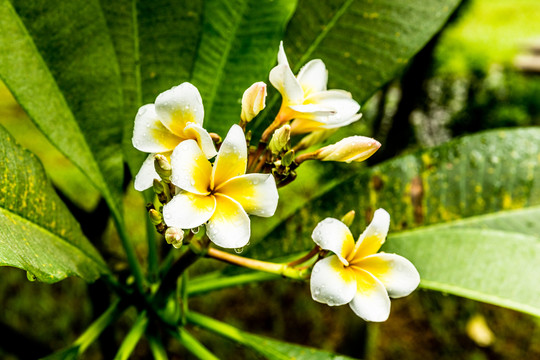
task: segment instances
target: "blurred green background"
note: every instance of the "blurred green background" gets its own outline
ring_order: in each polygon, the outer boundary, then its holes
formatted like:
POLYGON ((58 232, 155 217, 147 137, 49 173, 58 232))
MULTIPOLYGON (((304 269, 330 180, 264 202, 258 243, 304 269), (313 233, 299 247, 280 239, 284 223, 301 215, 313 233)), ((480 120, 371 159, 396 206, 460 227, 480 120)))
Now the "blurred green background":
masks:
MULTIPOLYGON (((457 136, 486 129, 540 124, 540 74, 521 72, 514 64, 517 55, 527 53, 530 42, 540 42, 540 3, 536 0, 474 0, 464 2, 443 30, 414 59, 401 78, 387 85, 363 106, 364 121, 355 126, 356 133, 375 137, 385 145, 373 162, 381 161, 401 152, 437 145, 457 136), (396 138, 395 118, 405 116, 412 121, 406 121, 396 138)), ((443 294, 420 290, 405 299, 393 300, 391 318, 383 324, 365 324, 351 313, 348 307, 332 308, 311 301, 308 284, 281 281, 228 289, 193 299, 189 306, 246 330, 361 358, 380 359, 540 359, 540 319, 509 310, 443 294)), ((0 357, 4 359, 30 358, 35 352, 47 353, 64 346, 75 339, 108 302, 101 282, 87 286, 81 279, 70 278, 52 286, 27 281, 24 271, 0 267, 0 357)), ((55 186, 77 201, 76 206, 89 213, 101 205, 99 196, 82 174, 41 135, 4 86, 0 84, 0 121, 21 144, 39 156, 55 186)), ((144 212, 144 200, 128 184, 125 205, 128 227, 141 262, 146 258, 145 227, 138 221, 144 212)), ((136 312, 127 312, 121 321, 103 336, 100 344, 96 344, 82 357, 89 359, 109 358, 106 342, 123 337, 136 312)), ((198 338, 217 354, 235 353, 234 358, 258 358, 255 354, 194 328, 198 338)), ((122 249, 110 224, 105 224, 109 229, 97 240, 121 270, 122 249)), ((142 340, 132 358, 148 357, 148 345, 142 340)), ((169 347, 182 358, 190 358, 172 342, 169 347)), ((211 265, 204 260, 195 272, 211 265)))

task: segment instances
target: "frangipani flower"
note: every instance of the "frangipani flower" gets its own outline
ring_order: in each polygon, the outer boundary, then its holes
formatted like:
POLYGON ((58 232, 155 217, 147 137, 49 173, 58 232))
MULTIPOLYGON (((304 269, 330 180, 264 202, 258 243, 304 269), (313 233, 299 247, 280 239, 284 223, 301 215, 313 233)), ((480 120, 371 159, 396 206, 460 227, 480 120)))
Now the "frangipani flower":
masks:
POLYGON ((323 147, 317 151, 317 158, 322 161, 338 161, 350 163, 354 161, 359 162, 363 161, 370 157, 380 148, 381 144, 374 139, 362 136, 352 136, 343 139, 334 144, 323 147))
POLYGON ((269 77, 271 83, 282 95, 282 103, 278 118, 283 122, 295 119, 291 125, 293 135, 324 129, 342 127, 360 119, 361 114, 357 114, 361 106, 352 98, 350 93, 343 90, 327 90, 328 73, 324 64, 320 59, 312 60, 302 67, 296 78, 290 67, 281 41, 278 54, 278 65, 271 70, 269 77))
POLYGON ((333 306, 348 304, 357 315, 367 321, 384 321, 388 318, 390 310, 390 297, 397 298, 410 294, 419 284, 420 276, 413 264, 405 258, 395 254, 377 253, 384 242, 389 228, 390 216, 384 209, 378 209, 375 213, 371 223, 355 244, 353 237, 348 227, 337 219, 328 218, 320 222, 314 230, 312 236, 313 240, 323 249, 331 251, 335 254, 316 262, 311 277, 311 291, 313 300, 333 306))
POLYGON ((139 150, 150 154, 144 162, 135 179, 135 189, 141 191, 151 187, 154 179, 159 177, 154 168, 154 155, 159 152, 169 159, 174 148, 181 142, 188 139, 195 140, 208 158, 215 156, 216 152, 212 139, 206 130, 202 127, 204 115, 204 110, 201 97, 196 87, 189 83, 185 82, 162 93, 156 99, 155 104, 148 104, 141 107, 136 115, 132 142, 134 147, 139 150))
POLYGON ((181 189, 163 209, 165 223, 169 226, 185 229, 194 228, 206 223, 207 234, 211 241, 224 248, 241 248, 249 242, 250 234, 250 222, 248 214, 266 217, 272 216, 276 209, 278 201, 277 187, 273 176, 269 174, 246 174, 247 160, 247 148, 244 134, 239 125, 233 125, 223 142, 213 165, 208 160, 194 140, 187 140, 178 145, 171 156, 172 173, 171 182, 181 189))

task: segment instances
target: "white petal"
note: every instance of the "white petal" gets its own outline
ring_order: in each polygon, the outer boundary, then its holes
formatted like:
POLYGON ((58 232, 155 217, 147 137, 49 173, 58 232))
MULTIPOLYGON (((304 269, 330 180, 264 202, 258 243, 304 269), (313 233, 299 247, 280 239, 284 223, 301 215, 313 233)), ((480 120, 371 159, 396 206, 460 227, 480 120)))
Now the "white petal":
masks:
POLYGON ((277 57, 278 63, 278 65, 285 65, 289 67, 290 67, 284 50, 283 41, 280 41, 280 43, 277 57))
POLYGON ((375 211, 372 221, 361 235, 355 246, 355 254, 352 263, 356 263, 366 256, 377 253, 377 252, 385 241, 388 231, 390 223, 390 215, 383 209, 379 209, 375 211))
POLYGON ((208 194, 212 169, 211 165, 204 154, 199 147, 196 141, 190 139, 182 142, 176 147, 172 154, 171 159, 172 172, 171 181, 173 184, 184 190, 197 194, 208 194))
POLYGON ((386 289, 390 297, 395 298, 403 297, 408 295, 417 288, 420 282, 420 275, 412 263, 404 257, 395 254, 379 253, 374 255, 368 256, 360 261, 357 266, 369 272, 382 282, 386 289))
POLYGON ((177 144, 182 140, 172 133, 161 123, 155 110, 155 106, 152 104, 148 104, 143 106, 139 109, 135 119, 134 130, 132 139, 132 143, 135 148, 141 151, 151 153, 157 153, 161 152, 172 151, 177 144))
POLYGON ((163 214, 165 223, 169 226, 185 229, 189 229, 194 228, 203 224, 213 215, 216 205, 216 201, 214 196, 207 196, 192 194, 184 191, 174 196, 172 200, 163 206, 163 214))
POLYGON ((348 261, 346 260, 350 255, 354 248, 354 239, 348 227, 342 222, 333 218, 327 218, 318 223, 312 234, 312 240, 324 250, 329 250, 335 253, 339 257, 343 264, 348 265, 348 261))
POLYGON ((352 117, 360 110, 360 106, 356 101, 352 99, 351 94, 342 90, 328 90, 311 94, 311 95, 307 97, 305 103, 310 104, 316 104, 320 106, 336 110, 336 113, 330 118, 325 120, 326 124, 338 123, 342 122, 352 117))
POLYGON ((304 91, 306 97, 310 94, 326 90, 328 78, 328 72, 323 61, 319 59, 314 59, 316 60, 312 60, 302 67, 297 76, 299 82, 304 91))
POLYGON ((194 122, 202 126, 204 115, 204 110, 200 94, 196 87, 189 83, 185 82, 162 93, 157 97, 155 103, 156 111, 164 125, 175 134, 184 138, 184 129, 187 123, 194 122))
POLYGON ((311 275, 310 286, 312 297, 315 301, 327 304, 331 306, 343 305, 348 303, 352 300, 356 293, 357 288, 354 273, 351 269, 344 267, 337 256, 330 256, 317 262, 314 267, 311 275))
POLYGON ((387 320, 390 312, 390 300, 383 284, 372 275, 360 269, 356 271, 357 291, 355 296, 349 304, 356 315, 367 321, 380 322, 387 320))
POLYGON ((186 125, 184 133, 185 133, 186 137, 196 140, 202 150, 208 159, 212 158, 212 157, 216 156, 217 152, 215 148, 214 143, 211 137, 207 131, 203 127, 198 124, 194 123, 190 123, 186 125))
POLYGON ((336 114, 337 110, 334 108, 329 107, 318 104, 305 104, 303 105, 290 105, 289 107, 297 113, 296 116, 304 118, 315 119, 326 118, 336 114))
POLYGON ((247 174, 232 178, 217 190, 220 194, 224 194, 240 203, 245 211, 249 214, 265 217, 274 215, 278 202, 278 193, 274 177, 269 174, 247 174))
POLYGON ((153 153, 146 158, 141 167, 135 178, 134 183, 134 188, 138 191, 143 191, 153 186, 153 179, 160 179, 160 177, 155 170, 154 163, 154 158, 155 154, 153 153))
POLYGON ((239 203, 223 195, 216 194, 216 209, 206 226, 207 235, 213 243, 224 248, 241 248, 249 243, 250 235, 250 221, 248 216, 239 203))
POLYGON ((304 94, 301 86, 289 67, 286 65, 278 65, 271 70, 269 75, 269 79, 271 83, 282 96, 283 100, 283 103, 287 105, 292 104, 299 104, 303 103, 304 98, 304 94))
POLYGON ((244 133, 241 127, 235 124, 230 129, 221 146, 213 166, 211 187, 215 189, 228 180, 234 177, 245 174, 247 165, 247 147, 244 133))

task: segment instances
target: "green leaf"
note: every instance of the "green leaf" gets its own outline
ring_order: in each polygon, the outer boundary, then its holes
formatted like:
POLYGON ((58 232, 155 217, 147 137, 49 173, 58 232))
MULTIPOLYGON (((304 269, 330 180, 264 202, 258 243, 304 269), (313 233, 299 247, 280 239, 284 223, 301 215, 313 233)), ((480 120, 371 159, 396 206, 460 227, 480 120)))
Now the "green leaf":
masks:
POLYGON ((232 326, 195 312, 187 312, 187 320, 195 325, 202 327, 226 338, 239 343, 255 351, 269 360, 286 360, 290 359, 303 360, 331 359, 338 360, 347 360, 352 358, 304 346, 297 345, 276 340, 266 337, 256 335, 242 331, 232 326))
POLYGON ((16 145, 14 139, 0 126, 0 158, 2 162, 3 176, 0 177, 0 248, 0 266, 14 266, 27 271, 30 279, 36 279, 49 283, 57 282, 69 276, 77 276, 89 281, 93 281, 108 271, 106 264, 93 246, 84 236, 77 222, 56 194, 48 180, 41 165, 35 156, 16 145))
MULTIPOLYGON (((390 236, 382 251, 397 253, 411 260, 417 268, 421 276, 421 287, 446 292, 540 316, 540 244, 540 237, 511 232, 471 228, 461 228, 457 229, 437 225, 390 236)), ((538 208, 535 212, 538 220, 538 208)))
POLYGON ((358 214, 350 230, 358 237, 369 222, 375 209, 384 207, 391 215, 390 239, 387 243, 388 251, 395 251, 408 257, 420 270, 422 276, 426 276, 426 287, 470 297, 538 315, 538 294, 535 289, 522 290, 536 282, 534 275, 526 275, 540 272, 538 257, 538 222, 540 198, 540 160, 539 156, 540 128, 491 131, 461 138, 435 148, 400 157, 363 171, 357 172, 342 164, 321 164, 332 167, 335 185, 321 195, 314 192, 312 198, 305 198, 302 204, 294 204, 299 210, 276 225, 276 229, 261 240, 253 239, 254 246, 248 250, 248 256, 274 258, 286 253, 310 249, 313 245, 311 233, 318 222, 327 217, 339 218, 350 210, 355 210, 358 214), (509 266, 510 262, 521 264, 530 271, 524 274, 515 266, 509 266), (487 255, 473 251, 475 244, 487 255), (474 267, 475 276, 465 274, 474 267), (460 261, 471 265, 467 267, 462 264, 452 266, 460 261), (521 248, 511 252, 507 246, 521 248), (503 231, 493 234, 488 229, 503 231), (508 244, 501 243, 506 235, 508 244))
POLYGON ((20 104, 48 139, 81 170, 102 193, 118 218, 120 218, 119 203, 123 172, 120 144, 122 131, 120 113, 122 103, 119 72, 105 22, 98 3, 94 1, 30 1, 13 1, 13 6, 6 0, 0 0, 0 7, 0 76, 20 104))

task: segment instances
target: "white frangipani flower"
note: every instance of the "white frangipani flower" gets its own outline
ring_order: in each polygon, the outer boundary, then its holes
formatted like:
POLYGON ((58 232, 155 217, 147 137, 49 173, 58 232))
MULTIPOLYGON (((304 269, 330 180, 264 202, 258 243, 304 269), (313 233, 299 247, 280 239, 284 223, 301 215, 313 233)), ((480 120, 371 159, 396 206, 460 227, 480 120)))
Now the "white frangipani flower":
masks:
POLYGON ((154 104, 148 104, 141 107, 136 115, 132 142, 134 147, 139 150, 150 154, 144 162, 135 179, 135 189, 141 191, 151 187, 154 179, 159 177, 154 168, 154 155, 159 152, 169 159, 174 148, 181 142, 188 139, 195 140, 208 158, 215 156, 216 152, 212 139, 206 130, 202 127, 204 115, 204 110, 201 97, 196 87, 189 83, 185 82, 162 93, 157 97, 154 104))
POLYGON ((240 126, 233 125, 223 142, 213 165, 207 159, 195 141, 187 140, 178 145, 171 156, 172 173, 171 182, 182 190, 163 208, 165 223, 169 226, 185 229, 194 228, 206 223, 207 235, 216 245, 226 248, 241 248, 249 242, 250 234, 250 222, 248 214, 266 217, 273 216, 278 202, 278 194, 274 177, 269 174, 246 174, 247 162, 247 148, 244 134, 240 126))
POLYGON ((390 216, 384 209, 378 209, 375 213, 372 221, 355 244, 353 237, 348 227, 337 219, 328 218, 320 222, 314 230, 312 236, 313 240, 323 249, 331 251, 335 254, 316 262, 312 272, 310 284, 312 297, 316 301, 333 306, 348 304, 357 315, 367 321, 384 321, 388 318, 390 311, 390 297, 395 298, 406 296, 416 289, 420 281, 420 276, 413 264, 405 258, 395 254, 377 253, 384 242, 389 228, 390 216))
POLYGON ((357 114, 361 106, 352 98, 349 92, 342 90, 327 90, 328 73, 324 64, 320 59, 312 60, 302 67, 297 76, 295 77, 290 67, 281 41, 278 54, 278 65, 271 70, 269 77, 272 84, 282 95, 282 104, 278 117, 279 121, 284 122, 294 119, 291 125, 292 134, 305 133, 318 130, 335 128, 347 125, 361 118, 361 114, 357 114))

